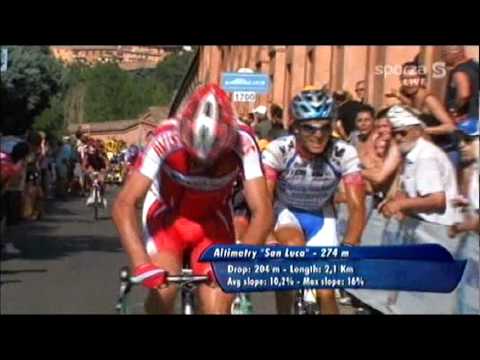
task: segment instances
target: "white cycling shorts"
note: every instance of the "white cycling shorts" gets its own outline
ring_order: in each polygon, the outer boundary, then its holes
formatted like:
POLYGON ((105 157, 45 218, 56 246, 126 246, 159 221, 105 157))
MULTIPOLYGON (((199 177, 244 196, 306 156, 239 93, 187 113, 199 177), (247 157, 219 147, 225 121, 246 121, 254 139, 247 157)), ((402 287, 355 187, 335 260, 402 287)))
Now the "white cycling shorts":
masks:
POLYGON ((290 209, 282 205, 277 203, 274 208, 275 218, 276 219, 274 231, 275 231, 284 226, 295 227, 301 230, 305 236, 307 246, 339 246, 336 225, 336 219, 334 210, 332 206, 328 205, 324 207, 322 212, 317 213, 313 213, 290 209))

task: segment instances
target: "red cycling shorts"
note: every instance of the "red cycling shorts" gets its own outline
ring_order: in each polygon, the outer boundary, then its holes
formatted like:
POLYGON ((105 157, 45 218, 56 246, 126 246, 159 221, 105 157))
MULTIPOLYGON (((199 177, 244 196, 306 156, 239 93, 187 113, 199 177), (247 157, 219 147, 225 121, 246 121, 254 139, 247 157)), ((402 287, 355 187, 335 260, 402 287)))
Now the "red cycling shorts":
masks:
POLYGON ((228 208, 211 212, 209 216, 200 220, 188 218, 180 215, 157 200, 149 207, 146 219, 147 243, 147 250, 150 254, 168 252, 181 259, 186 255, 190 254, 190 265, 194 274, 204 275, 211 271, 210 263, 206 262, 200 262, 199 259, 205 250, 212 245, 217 244, 235 244, 233 222, 231 212, 228 208))

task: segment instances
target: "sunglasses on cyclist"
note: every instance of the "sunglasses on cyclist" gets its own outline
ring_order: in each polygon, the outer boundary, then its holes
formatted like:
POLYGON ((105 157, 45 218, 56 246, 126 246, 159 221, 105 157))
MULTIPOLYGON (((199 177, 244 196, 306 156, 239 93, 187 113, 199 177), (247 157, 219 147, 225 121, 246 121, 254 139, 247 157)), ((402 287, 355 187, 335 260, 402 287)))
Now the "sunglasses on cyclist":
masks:
POLYGON ((300 129, 306 134, 311 135, 317 134, 315 133, 320 132, 322 135, 331 131, 332 130, 332 126, 331 124, 327 124, 322 126, 317 126, 306 124, 302 124, 304 125, 300 125, 300 129))

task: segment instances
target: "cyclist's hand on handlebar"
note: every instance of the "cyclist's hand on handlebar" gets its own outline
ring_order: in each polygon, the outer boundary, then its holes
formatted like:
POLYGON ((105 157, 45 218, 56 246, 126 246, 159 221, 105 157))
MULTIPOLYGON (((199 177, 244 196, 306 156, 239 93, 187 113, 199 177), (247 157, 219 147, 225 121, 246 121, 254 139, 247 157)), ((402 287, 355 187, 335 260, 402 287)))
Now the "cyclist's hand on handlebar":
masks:
POLYGON ((218 287, 217 281, 212 269, 209 269, 204 275, 208 276, 208 280, 206 284, 211 287, 213 288, 218 287))
POLYGON ((150 263, 146 263, 139 266, 135 268, 132 279, 132 282, 137 283, 142 283, 146 287, 150 289, 156 289, 165 286, 167 283, 167 275, 168 275, 166 271, 150 263))

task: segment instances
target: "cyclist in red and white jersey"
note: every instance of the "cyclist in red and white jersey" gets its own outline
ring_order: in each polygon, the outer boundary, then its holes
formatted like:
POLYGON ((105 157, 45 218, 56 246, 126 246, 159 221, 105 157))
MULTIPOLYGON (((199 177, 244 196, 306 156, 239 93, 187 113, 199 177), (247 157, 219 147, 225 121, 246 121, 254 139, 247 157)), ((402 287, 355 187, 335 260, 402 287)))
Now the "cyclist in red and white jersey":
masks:
MULTIPOLYGON (((91 178, 92 174, 96 173, 97 174, 100 187, 100 194, 104 208, 108 207, 107 206, 107 201, 105 197, 104 198, 105 187, 104 183, 106 175, 107 163, 105 158, 100 150, 93 141, 88 146, 83 162, 83 167, 85 170, 85 174, 87 181, 91 183, 93 179, 91 178)), ((94 195, 92 191, 89 197, 88 197, 86 202, 87 206, 88 206, 94 203, 94 195)))
MULTIPOLYGON (((199 257, 212 244, 235 244, 231 204, 233 185, 239 174, 243 174, 246 197, 253 217, 244 237, 244 244, 263 244, 272 224, 272 209, 268 199, 267 189, 262 167, 260 153, 253 136, 237 119, 227 94, 216 85, 204 85, 196 90, 176 117, 163 123, 156 131, 155 135, 137 161, 136 166, 116 200, 113 209, 113 217, 134 270, 134 280, 140 281, 151 290, 146 302, 146 310, 150 313, 172 313, 176 292, 175 286, 166 287, 166 274, 181 274, 184 254, 190 254, 190 263, 194 274, 211 274, 210 263, 199 263, 199 257), (135 204, 145 197, 142 216, 144 231, 144 243, 139 235, 135 204)), ((224 293, 213 281, 210 285, 201 285, 198 290, 202 313, 226 314, 230 312, 233 295, 224 293)))

